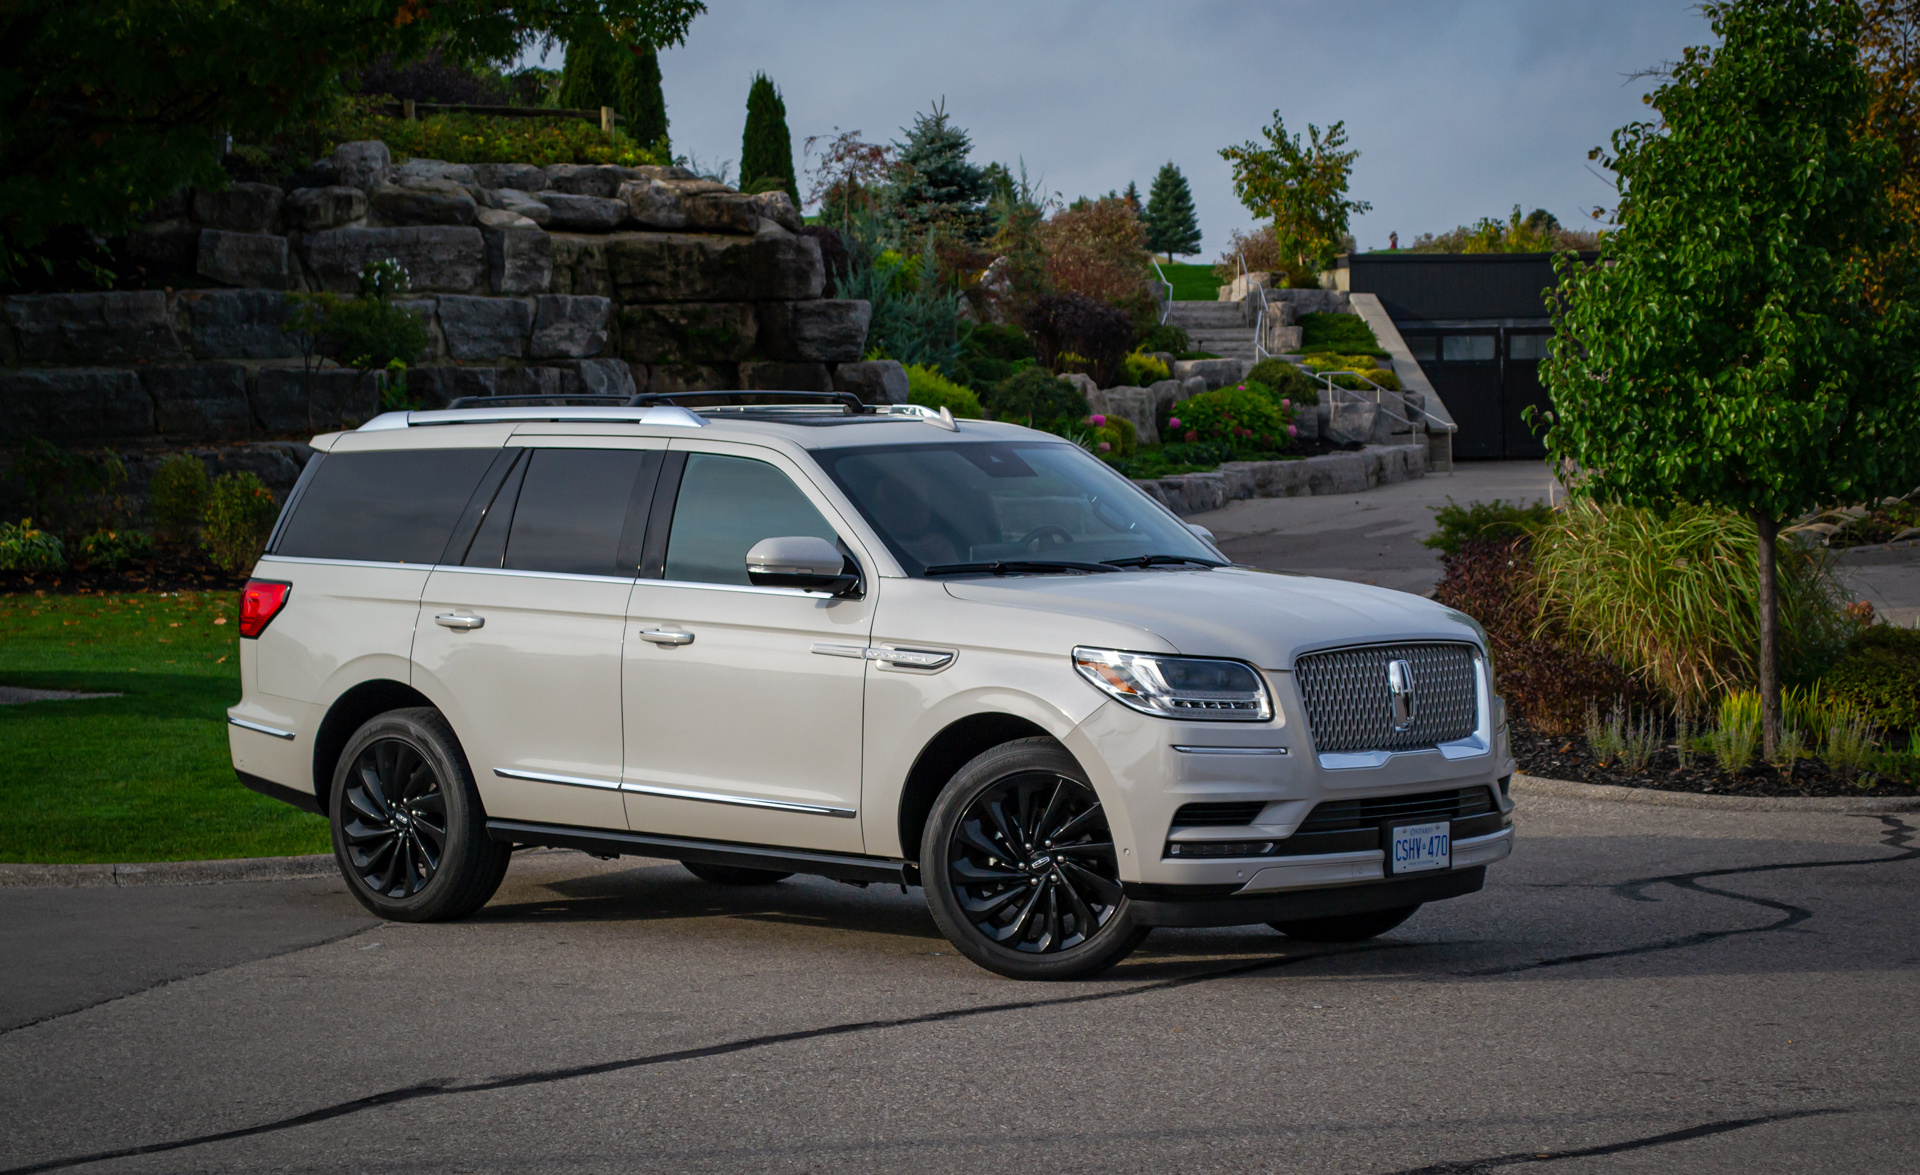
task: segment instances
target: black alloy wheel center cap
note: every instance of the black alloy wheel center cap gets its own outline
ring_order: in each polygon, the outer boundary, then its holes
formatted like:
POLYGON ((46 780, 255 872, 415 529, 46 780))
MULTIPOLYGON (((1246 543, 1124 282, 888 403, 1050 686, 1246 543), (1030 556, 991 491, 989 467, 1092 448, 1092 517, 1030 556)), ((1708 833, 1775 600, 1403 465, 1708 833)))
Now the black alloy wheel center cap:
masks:
POLYGON ((1037 874, 1047 870, 1053 865, 1053 859, 1051 855, 1042 853, 1033 857, 1028 863, 1027 868, 1032 872, 1037 874))

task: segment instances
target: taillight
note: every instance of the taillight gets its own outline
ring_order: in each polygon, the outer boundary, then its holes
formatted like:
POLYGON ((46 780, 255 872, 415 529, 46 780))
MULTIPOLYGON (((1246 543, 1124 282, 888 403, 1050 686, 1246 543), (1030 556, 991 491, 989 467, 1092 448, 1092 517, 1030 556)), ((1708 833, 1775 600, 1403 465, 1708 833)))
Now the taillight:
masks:
POLYGON ((239 625, 241 638, 256 638, 283 608, 289 596, 291 585, 287 582, 250 580, 243 590, 239 625))

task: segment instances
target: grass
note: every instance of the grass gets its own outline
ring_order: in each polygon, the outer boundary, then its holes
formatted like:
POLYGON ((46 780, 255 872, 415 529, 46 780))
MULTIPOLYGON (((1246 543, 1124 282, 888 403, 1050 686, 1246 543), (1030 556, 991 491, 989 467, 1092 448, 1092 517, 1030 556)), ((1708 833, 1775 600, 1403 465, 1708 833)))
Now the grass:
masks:
POLYGON ((238 699, 237 601, 231 592, 95 596, 0 595, 0 685, 116 693, 122 697, 0 705, 0 861, 58 863, 159 861, 319 853, 330 848, 325 821, 247 790, 235 780, 228 753, 224 709, 238 699))
POLYGON ((1210 264, 1177 264, 1161 263, 1160 269, 1172 287, 1172 299, 1176 301, 1216 301, 1221 283, 1210 264))

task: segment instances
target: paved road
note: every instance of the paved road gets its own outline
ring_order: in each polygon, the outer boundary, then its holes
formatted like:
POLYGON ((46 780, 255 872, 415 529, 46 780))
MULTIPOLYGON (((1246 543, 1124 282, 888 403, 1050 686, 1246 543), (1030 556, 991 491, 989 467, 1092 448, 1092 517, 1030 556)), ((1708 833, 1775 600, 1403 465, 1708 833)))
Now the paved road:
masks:
POLYGON ((453 926, 375 925, 331 882, 266 882, 126 891, 1 890, 0 1170, 389 1172, 1184 1171, 1469 1172, 1540 1163, 1559 1171, 1861 1172, 1920 1168, 1920 819, 1707 812, 1533 798, 1521 807, 1519 850, 1481 894, 1429 907, 1387 938, 1355 948, 1302 948, 1263 928, 1157 933, 1133 960, 1094 982, 1024 986, 976 970, 939 939, 918 895, 798 879, 755 892, 710 888, 668 863, 529 852, 482 915, 453 926))

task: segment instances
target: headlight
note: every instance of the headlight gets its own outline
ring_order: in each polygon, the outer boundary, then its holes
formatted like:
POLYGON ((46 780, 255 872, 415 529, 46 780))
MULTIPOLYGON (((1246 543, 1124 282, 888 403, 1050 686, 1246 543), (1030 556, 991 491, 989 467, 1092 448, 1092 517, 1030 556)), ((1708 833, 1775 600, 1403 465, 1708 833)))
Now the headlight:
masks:
POLYGON ((1151 655, 1077 646, 1073 651, 1075 667, 1084 678, 1111 697, 1140 712, 1165 717, 1210 720, 1264 721, 1272 719, 1273 709, 1263 678, 1250 666, 1236 661, 1151 655))

